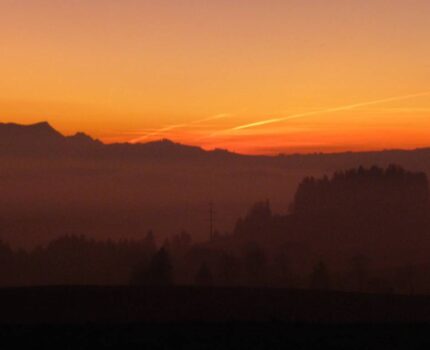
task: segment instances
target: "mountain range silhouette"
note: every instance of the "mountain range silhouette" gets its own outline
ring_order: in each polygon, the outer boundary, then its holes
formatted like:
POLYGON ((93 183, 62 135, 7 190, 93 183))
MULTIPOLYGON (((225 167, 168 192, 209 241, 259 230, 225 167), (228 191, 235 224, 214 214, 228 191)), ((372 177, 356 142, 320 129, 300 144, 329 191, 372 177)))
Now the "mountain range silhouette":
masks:
POLYGON ((52 127, 48 122, 39 122, 39 123, 28 125, 23 125, 12 123, 0 123, 0 151, 2 154, 51 155, 75 155, 86 156, 90 155, 105 156, 133 156, 138 155, 147 156, 151 155, 156 156, 187 156, 192 157, 199 156, 210 153, 220 153, 227 154, 230 152, 218 150, 207 152, 198 147, 179 144, 167 139, 160 140, 141 144, 119 143, 113 144, 104 144, 100 141, 91 137, 83 132, 78 132, 71 136, 65 136, 52 127))
POLYGON ((0 198, 0 238, 17 245, 33 246, 65 234, 85 234, 91 237, 114 238, 127 238, 140 237, 152 228, 161 240, 182 230, 188 231, 196 239, 206 239, 209 234, 209 202, 213 201, 215 209, 215 228, 221 232, 232 230, 238 217, 244 214, 253 202, 269 199, 274 212, 283 213, 287 211, 299 183, 306 176, 320 176, 341 170, 364 166, 397 164, 409 170, 430 173, 430 148, 411 150, 392 150, 368 152, 347 152, 335 154, 317 154, 266 156, 241 155, 224 150, 207 151, 198 147, 179 144, 169 140, 163 140, 139 144, 120 143, 114 144, 105 144, 83 133, 78 133, 72 136, 64 136, 47 123, 43 122, 31 125, 0 124, 0 187, 2 191, 0 198))
POLYGON ((330 163, 348 163, 352 166, 360 162, 382 162, 419 164, 423 160, 430 159, 430 147, 408 150, 401 149, 359 152, 319 153, 264 156, 260 155, 242 155, 223 149, 216 149, 207 151, 197 146, 186 145, 167 139, 162 139, 145 143, 120 143, 106 144, 82 132, 78 132, 71 136, 64 136, 47 122, 43 121, 35 124, 25 125, 13 123, 0 123, 0 154, 5 155, 9 154, 60 155, 98 156, 102 157, 113 156, 130 157, 139 156, 188 157, 192 158, 209 157, 232 159, 236 161, 240 159, 264 160, 275 163, 282 159, 293 165, 303 165, 324 163, 331 168, 330 163))

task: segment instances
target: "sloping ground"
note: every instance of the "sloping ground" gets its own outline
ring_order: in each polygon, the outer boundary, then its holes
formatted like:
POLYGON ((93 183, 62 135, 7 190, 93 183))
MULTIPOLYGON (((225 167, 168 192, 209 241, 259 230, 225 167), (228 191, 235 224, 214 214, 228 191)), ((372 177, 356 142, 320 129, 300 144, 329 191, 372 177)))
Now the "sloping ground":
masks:
POLYGON ((333 324, 338 323, 397 323, 426 322, 430 321, 430 296, 371 295, 331 292, 273 289, 227 288, 202 288, 180 287, 163 288, 125 287, 37 287, 35 288, 13 288, 0 290, 0 323, 4 325, 19 324, 130 324, 154 322, 159 323, 173 322, 177 323, 196 322, 210 323, 227 322, 268 322, 333 324))

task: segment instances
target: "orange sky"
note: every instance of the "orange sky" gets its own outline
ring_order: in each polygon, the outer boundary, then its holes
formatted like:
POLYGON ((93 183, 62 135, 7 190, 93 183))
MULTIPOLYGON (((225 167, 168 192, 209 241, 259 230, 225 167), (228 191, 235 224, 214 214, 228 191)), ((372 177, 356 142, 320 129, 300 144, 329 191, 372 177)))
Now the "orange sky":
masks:
POLYGON ((27 123, 46 120, 63 133, 86 132, 107 142, 122 141, 147 141, 163 137, 208 148, 220 147, 244 153, 317 152, 430 146, 430 1, 425 0, 154 0, 0 0, 0 121, 27 123))

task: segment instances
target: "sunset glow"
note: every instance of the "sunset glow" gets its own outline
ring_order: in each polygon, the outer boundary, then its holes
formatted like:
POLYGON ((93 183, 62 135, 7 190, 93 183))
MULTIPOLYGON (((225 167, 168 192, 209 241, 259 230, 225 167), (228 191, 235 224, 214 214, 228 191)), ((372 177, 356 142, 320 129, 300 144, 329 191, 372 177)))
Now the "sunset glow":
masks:
POLYGON ((0 5, 0 121, 26 124, 46 120, 65 135, 83 131, 106 142, 146 142, 164 138, 209 149, 224 148, 237 152, 261 154, 327 152, 425 147, 430 146, 430 2, 426 0, 268 0, 205 1, 189 0, 70 0, 1 0, 0 5))

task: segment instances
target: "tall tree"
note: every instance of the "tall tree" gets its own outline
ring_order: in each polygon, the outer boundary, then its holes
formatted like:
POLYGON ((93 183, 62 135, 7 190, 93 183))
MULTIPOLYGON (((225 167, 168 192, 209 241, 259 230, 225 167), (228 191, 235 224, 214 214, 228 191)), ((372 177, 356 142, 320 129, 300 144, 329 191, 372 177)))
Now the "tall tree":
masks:
POLYGON ((149 263, 146 269, 142 266, 138 266, 135 271, 132 278, 132 283, 135 284, 150 285, 159 286, 163 286, 172 284, 173 280, 173 270, 170 255, 166 247, 162 247, 152 258, 149 263))
POLYGON ((315 265, 311 274, 310 283, 310 285, 311 289, 322 290, 327 290, 331 288, 331 284, 330 277, 327 266, 326 265, 323 261, 321 261, 315 265))
POLYGON ((202 263, 202 264, 196 274, 195 279, 196 284, 202 286, 211 286, 213 283, 213 277, 212 272, 208 265, 206 263, 202 263))

